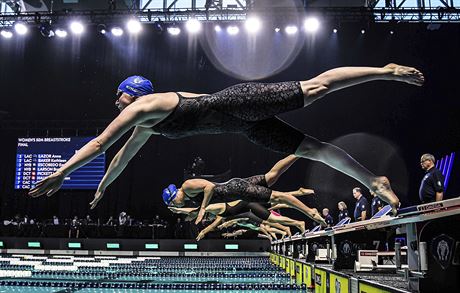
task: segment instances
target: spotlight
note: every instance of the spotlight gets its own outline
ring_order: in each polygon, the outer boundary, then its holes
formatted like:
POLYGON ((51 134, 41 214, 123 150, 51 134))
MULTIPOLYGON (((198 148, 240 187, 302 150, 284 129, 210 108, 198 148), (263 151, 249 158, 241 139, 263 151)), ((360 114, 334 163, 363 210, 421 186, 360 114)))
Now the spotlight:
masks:
POLYGON ((312 33, 316 32, 319 28, 320 24, 318 19, 313 17, 310 17, 306 19, 304 23, 304 28, 307 32, 312 33))
POLYGON ((56 29, 55 32, 56 36, 60 38, 65 38, 67 35, 67 31, 62 29, 56 29))
POLYGON ((335 27, 333 30, 333 33, 335 33, 335 35, 338 31, 335 27))
POLYGON ((179 27, 170 27, 168 28, 167 29, 168 33, 174 36, 179 35, 181 31, 179 27))
POLYGON ((366 31, 363 29, 361 30, 361 34, 365 34, 366 31))
POLYGON ((220 26, 218 25, 217 24, 214 28, 216 32, 220 32, 222 30, 220 26))
POLYGON ((106 25, 102 24, 98 24, 97 29, 98 32, 102 34, 106 34, 107 30, 106 25))
POLYGON ((297 26, 288 26, 285 28, 285 32, 288 34, 293 34, 297 33, 298 29, 297 26))
POLYGON ((119 27, 113 27, 111 30, 112 35, 116 36, 117 37, 122 36, 123 34, 123 30, 119 27))
POLYGON ((84 31, 84 27, 82 23, 75 21, 70 24, 70 28, 73 33, 78 35, 83 33, 84 31))
POLYGON ((235 35, 239 33, 239 28, 236 26, 228 26, 227 29, 227 33, 231 35, 235 35))
POLYGON ((163 22, 159 19, 158 20, 154 22, 153 27, 154 25, 154 31, 158 33, 162 33, 164 30, 164 26, 163 22))
POLYGON ((129 32, 135 34, 139 33, 142 29, 141 23, 136 19, 130 19, 127 24, 127 28, 129 32))
POLYGON ((53 31, 50 23, 43 23, 39 26, 39 30, 42 35, 43 36, 49 38, 54 36, 55 34, 55 32, 53 31))
POLYGON ((25 35, 27 33, 28 29, 27 27, 24 23, 20 22, 16 22, 14 25, 14 28, 17 34, 21 35, 25 35))
POLYGON ((13 34, 10 30, 1 30, 0 35, 4 38, 8 39, 12 38, 13 34))
POLYGON ((247 19, 245 23, 245 27, 248 32, 253 33, 257 32, 260 28, 261 27, 261 23, 259 19, 254 17, 251 17, 247 19))
POLYGON ((280 28, 278 27, 276 27, 275 30, 275 32, 280 32, 280 28))
POLYGON ((394 33, 394 31, 392 30, 390 30, 390 34, 393 35, 394 33))
POLYGON ((199 20, 191 18, 193 19, 189 19, 186 23, 186 29, 191 33, 196 33, 200 31, 201 29, 201 24, 199 20))

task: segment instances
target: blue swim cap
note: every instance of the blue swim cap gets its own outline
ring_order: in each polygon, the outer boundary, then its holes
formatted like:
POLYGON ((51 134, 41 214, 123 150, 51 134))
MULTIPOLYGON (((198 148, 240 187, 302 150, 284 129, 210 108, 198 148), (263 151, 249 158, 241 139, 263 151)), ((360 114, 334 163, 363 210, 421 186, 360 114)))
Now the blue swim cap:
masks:
POLYGON ((154 93, 153 86, 151 82, 151 81, 141 76, 130 76, 121 83, 118 88, 118 91, 120 91, 130 95, 134 97, 138 97, 154 93))
POLYGON ((171 203, 176 197, 178 189, 177 188, 174 184, 170 184, 168 187, 163 190, 162 196, 165 203, 165 204, 169 206, 171 203))

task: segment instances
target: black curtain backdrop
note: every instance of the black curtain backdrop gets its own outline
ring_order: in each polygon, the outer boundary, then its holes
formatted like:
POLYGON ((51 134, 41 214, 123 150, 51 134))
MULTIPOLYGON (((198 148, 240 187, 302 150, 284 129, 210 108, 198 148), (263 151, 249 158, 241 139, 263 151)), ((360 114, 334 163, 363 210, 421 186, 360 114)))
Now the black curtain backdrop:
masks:
MULTIPOLYGON (((406 64, 419 68, 426 76, 426 85, 420 88, 394 82, 373 82, 336 92, 306 108, 281 116, 285 120, 309 134, 325 141, 336 141, 372 171, 389 176, 404 205, 417 203, 418 186, 423 174, 419 166, 420 154, 431 151, 437 157, 460 149, 459 96, 458 82, 460 74, 460 26, 456 24, 443 24, 439 30, 428 31, 425 24, 399 24, 394 35, 389 35, 389 25, 373 25, 364 36, 360 34, 360 26, 351 24, 341 26, 338 34, 334 35, 326 28, 311 42, 307 41, 290 66, 279 73, 260 81, 265 82, 308 79, 326 70, 340 66, 382 66, 390 62, 406 64)), ((76 120, 113 119, 117 113, 114 102, 116 88, 119 82, 129 75, 139 74, 152 78, 156 92, 179 91, 210 93, 242 81, 224 74, 214 66, 199 43, 192 45, 186 34, 173 38, 166 34, 159 35, 146 28, 136 42, 126 37, 116 41, 90 31, 79 40, 69 37, 65 40, 44 38, 35 31, 26 37, 0 41, 1 124, 9 120, 76 120)), ((231 168, 233 177, 243 177, 265 172, 283 156, 260 148, 235 135, 202 136, 176 140, 153 137, 132 161, 121 176, 108 189, 104 198, 95 211, 90 212, 88 203, 93 199, 93 191, 61 191, 50 198, 31 199, 26 196, 26 191, 14 191, 13 186, 17 137, 32 136, 60 136, 60 130, 34 129, 12 129, 1 127, 0 183, 1 219, 9 218, 18 213, 44 219, 56 215, 63 217, 91 215, 105 219, 124 210, 138 219, 151 219, 157 213, 164 218, 173 218, 162 202, 160 192, 168 183, 181 183, 184 168, 199 154, 207 163, 206 173, 221 173, 231 168)), ((319 163, 303 160, 296 163, 274 187, 278 190, 292 190, 304 186, 317 190, 317 196, 304 198, 304 202, 320 209, 329 206, 335 217, 338 201, 343 200, 353 209, 355 203, 350 190, 359 183, 319 163)), ((453 170, 448 197, 460 194, 458 186, 460 170, 458 164, 453 170)), ((128 134, 107 152, 107 162, 111 159, 127 138, 128 134)), ((284 212, 295 218, 305 218, 295 211, 284 212)), ((97 130, 89 128, 78 133, 95 134, 97 130)))

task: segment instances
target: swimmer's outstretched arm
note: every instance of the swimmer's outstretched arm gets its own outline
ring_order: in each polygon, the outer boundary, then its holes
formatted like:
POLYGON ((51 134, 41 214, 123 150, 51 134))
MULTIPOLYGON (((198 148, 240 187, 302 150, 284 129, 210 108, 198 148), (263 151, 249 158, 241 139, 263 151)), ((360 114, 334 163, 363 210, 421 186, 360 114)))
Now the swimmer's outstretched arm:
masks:
POLYGON ((129 162, 148 140, 153 133, 150 128, 145 128, 140 126, 136 126, 131 136, 124 145, 114 157, 111 162, 106 172, 99 185, 94 198, 91 203, 90 201, 91 209, 94 209, 102 198, 104 194, 106 188, 118 177, 128 164, 129 162))
POLYGON ((222 229, 231 227, 241 222, 245 222, 249 220, 249 218, 237 218, 235 219, 231 219, 233 220, 226 221, 220 225, 219 224, 218 229, 222 229))
POLYGON ((214 222, 209 225, 201 231, 200 232, 196 238, 197 242, 198 241, 204 238, 206 234, 215 230, 216 230, 217 226, 219 226, 223 219, 222 217, 218 216, 217 216, 214 221, 214 222))
POLYGON ((29 195, 36 197, 40 196, 44 194, 50 196, 59 190, 66 176, 82 166, 86 164, 104 152, 126 132, 137 124, 142 122, 146 119, 145 110, 142 103, 133 103, 121 112, 108 126, 99 136, 89 142, 84 146, 62 166, 56 172, 37 183, 33 189, 29 191, 29 195))
POLYGON ((187 215, 193 212, 197 211, 198 208, 191 207, 189 208, 179 208, 171 206, 167 208, 174 213, 179 214, 185 214, 187 215))
POLYGON ((184 182, 181 187, 186 194, 196 194, 202 192, 204 193, 203 200, 197 218, 195 222, 197 224, 202 220, 204 216, 206 211, 206 207, 207 207, 212 197, 215 185, 211 182, 204 179, 189 179, 184 182))
MULTIPOLYGON (((233 232, 229 233, 222 233, 222 235, 225 239, 226 238, 241 236, 244 232, 247 232, 247 230, 245 229, 240 229, 233 232)), ((264 237, 266 237, 265 234, 264 237)))

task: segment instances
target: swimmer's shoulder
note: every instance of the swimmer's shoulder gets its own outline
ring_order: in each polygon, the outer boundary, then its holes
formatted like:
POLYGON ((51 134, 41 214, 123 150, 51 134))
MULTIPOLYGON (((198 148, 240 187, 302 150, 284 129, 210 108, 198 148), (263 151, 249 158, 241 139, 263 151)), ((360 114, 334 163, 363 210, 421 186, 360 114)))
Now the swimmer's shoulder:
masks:
POLYGON ((137 125, 144 128, 150 128, 157 124, 171 114, 177 106, 179 102, 178 96, 173 92, 169 92, 165 93, 157 93, 143 96, 137 99, 134 103, 137 103, 137 107, 142 114, 143 121, 137 125))
POLYGON ((210 94, 197 93, 185 92, 177 92, 178 95, 179 93, 182 97, 187 98, 195 98, 208 95, 210 94))
POLYGON ((167 114, 174 110, 179 102, 179 98, 176 93, 172 92, 167 92, 163 93, 156 93, 148 95, 142 96, 135 101, 140 104, 143 111, 147 112, 151 114, 167 114))

